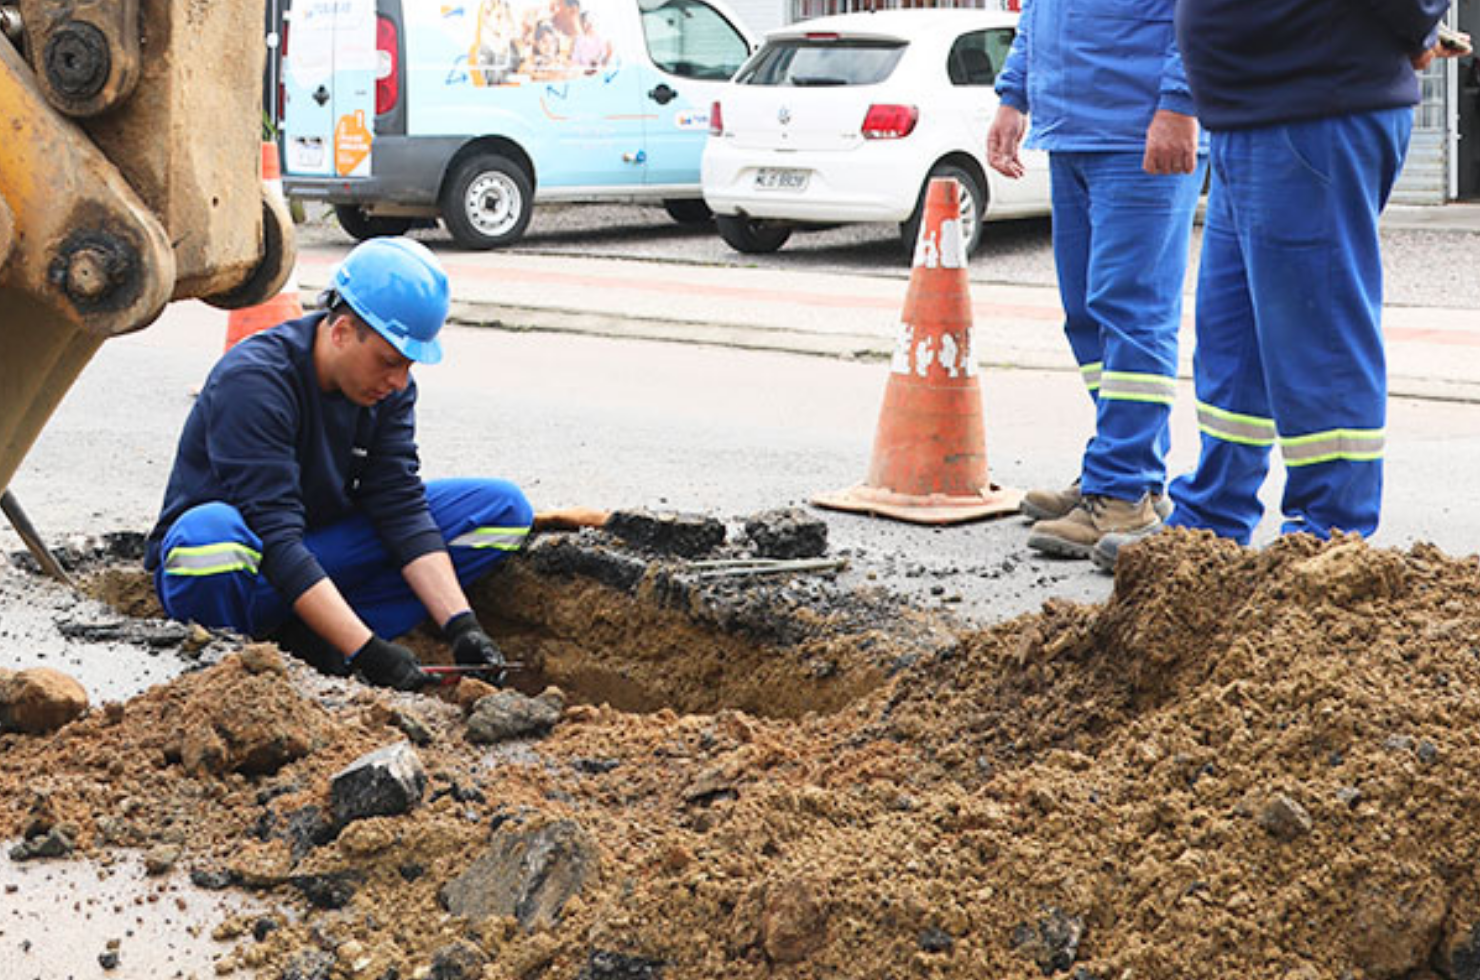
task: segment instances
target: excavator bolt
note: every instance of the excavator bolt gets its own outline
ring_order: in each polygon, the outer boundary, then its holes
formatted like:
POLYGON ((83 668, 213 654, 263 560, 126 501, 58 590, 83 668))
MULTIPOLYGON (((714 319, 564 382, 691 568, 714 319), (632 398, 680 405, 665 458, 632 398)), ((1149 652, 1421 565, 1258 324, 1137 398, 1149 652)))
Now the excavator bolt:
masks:
POLYGON ((69 296, 78 301, 96 300, 113 286, 110 270, 110 257, 99 249, 89 247, 80 249, 71 256, 67 268, 65 288, 69 296))
POLYGON ((73 20, 57 28, 49 37, 46 43, 44 61, 47 78, 57 92, 71 100, 85 100, 99 93, 108 80, 111 67, 111 58, 108 40, 104 33, 95 26, 84 21, 73 20))

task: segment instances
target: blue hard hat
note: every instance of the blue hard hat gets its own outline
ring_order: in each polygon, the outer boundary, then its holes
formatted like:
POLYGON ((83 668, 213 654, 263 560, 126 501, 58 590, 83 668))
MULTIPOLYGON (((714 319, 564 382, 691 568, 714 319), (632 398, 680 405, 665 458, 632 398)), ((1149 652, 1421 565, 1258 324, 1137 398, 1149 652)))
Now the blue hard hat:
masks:
POLYGON ((350 252, 335 271, 333 289, 364 322, 383 337, 404 356, 416 362, 435 364, 442 359, 442 349, 437 336, 449 312, 449 288, 446 274, 432 252, 421 243, 404 237, 381 237, 365 241, 350 252))

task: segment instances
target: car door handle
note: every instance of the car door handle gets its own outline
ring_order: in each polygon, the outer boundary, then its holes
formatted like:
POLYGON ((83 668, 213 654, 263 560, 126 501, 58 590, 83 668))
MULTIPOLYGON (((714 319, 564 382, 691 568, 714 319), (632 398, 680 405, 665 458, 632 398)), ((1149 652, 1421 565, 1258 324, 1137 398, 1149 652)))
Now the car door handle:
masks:
POLYGON ((677 97, 678 95, 677 91, 666 85, 661 83, 648 92, 648 96, 657 102, 661 105, 665 105, 677 97))
POLYGON ((322 84, 313 92, 312 97, 316 103, 322 106, 329 101, 330 94, 326 87, 322 84))

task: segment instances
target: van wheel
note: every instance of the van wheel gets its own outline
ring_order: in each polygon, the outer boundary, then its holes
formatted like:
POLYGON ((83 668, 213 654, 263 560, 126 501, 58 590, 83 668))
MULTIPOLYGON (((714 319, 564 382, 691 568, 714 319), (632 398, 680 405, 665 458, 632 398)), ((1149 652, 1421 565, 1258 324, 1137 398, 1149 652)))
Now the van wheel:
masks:
POLYGON ((986 194, 971 175, 959 167, 948 164, 939 164, 930 171, 922 185, 915 209, 909 218, 900 225, 901 242, 904 247, 907 258, 912 262, 917 244, 927 190, 932 178, 953 178, 958 182, 961 211, 960 222, 964 249, 967 257, 973 253, 980 241, 986 204, 986 194))
POLYGON ((531 180, 521 167, 505 157, 494 154, 479 154, 468 159, 458 166, 444 190, 441 206, 443 219, 454 240, 467 249, 485 250, 513 244, 524 234, 531 216, 533 192, 531 180))
POLYGON ((343 230, 358 241, 364 241, 371 238, 402 235, 411 228, 414 219, 406 217, 369 216, 360 206, 349 204, 336 204, 334 208, 335 215, 343 230))
POLYGON ((748 254, 762 254, 776 252, 792 235, 792 227, 772 224, 744 217, 716 215, 715 220, 718 233, 724 242, 737 251, 748 254))
POLYGON ((682 225, 699 225, 708 224, 714 217, 713 213, 702 199, 668 199, 663 201, 663 207, 670 217, 676 222, 682 225))

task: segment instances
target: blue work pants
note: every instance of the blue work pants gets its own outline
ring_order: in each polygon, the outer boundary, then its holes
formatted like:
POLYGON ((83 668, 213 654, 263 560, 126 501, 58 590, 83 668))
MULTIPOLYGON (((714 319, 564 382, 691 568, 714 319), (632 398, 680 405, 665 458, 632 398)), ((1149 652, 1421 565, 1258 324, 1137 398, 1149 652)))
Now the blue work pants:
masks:
POLYGON ((1178 338, 1192 223, 1205 172, 1202 162, 1192 175, 1151 175, 1142 170, 1142 152, 1056 152, 1050 153, 1054 252, 1067 337, 1096 408, 1096 428, 1082 458, 1082 492, 1130 500, 1165 489, 1170 412, 1175 396, 1178 338))
POLYGON ((1209 529, 1246 545, 1263 514, 1258 492, 1267 475, 1271 448, 1278 440, 1287 471, 1282 532, 1309 532, 1324 538, 1337 529, 1369 535, 1378 527, 1382 492, 1386 399, 1385 355, 1380 325, 1383 286, 1377 220, 1403 164, 1412 124, 1412 109, 1403 108, 1211 134, 1212 180, 1197 293, 1195 378, 1202 449, 1195 473, 1174 480, 1172 525, 1209 529))
MULTIPOLYGON (((236 508, 222 501, 195 506, 180 516, 165 535, 154 583, 163 607, 171 618, 234 630, 252 637, 265 637, 289 618, 292 608, 256 568, 262 545, 236 508), (215 566, 170 561, 177 549, 223 556, 215 566)), ((308 529, 303 541, 353 609, 374 633, 389 639, 406 633, 427 617, 427 613, 365 516, 356 514, 329 526, 308 529)), ((431 514, 442 533, 459 580, 466 587, 523 544, 532 522, 532 509, 521 491, 508 481, 477 479, 430 480, 425 488, 431 514)))

